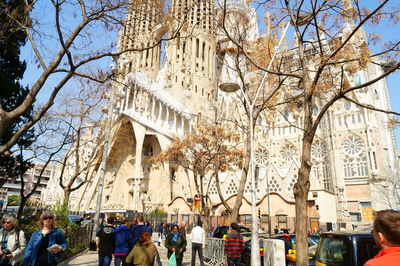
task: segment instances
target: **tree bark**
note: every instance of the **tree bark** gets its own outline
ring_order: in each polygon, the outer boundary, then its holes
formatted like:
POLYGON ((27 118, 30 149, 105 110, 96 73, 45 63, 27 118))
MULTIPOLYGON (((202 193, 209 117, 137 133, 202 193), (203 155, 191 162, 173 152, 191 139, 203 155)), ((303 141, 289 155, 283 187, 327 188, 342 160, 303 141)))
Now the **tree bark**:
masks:
POLYGON ((303 144, 301 166, 298 172, 298 180, 294 187, 296 222, 296 265, 304 266, 308 265, 308 238, 307 234, 308 216, 307 199, 310 186, 309 178, 311 169, 311 148, 313 137, 311 136, 305 131, 305 136, 303 139, 303 144))
POLYGON ((17 215, 17 219, 20 219, 21 218, 23 214, 23 210, 27 202, 28 198, 29 197, 21 197, 21 202, 20 202, 18 211, 17 215))
POLYGON ((221 202, 229 213, 232 213, 232 209, 226 201, 222 194, 221 188, 220 186, 218 173, 216 170, 215 177, 216 184, 218 195, 219 197, 221 202))
POLYGON ((71 192, 69 187, 65 187, 64 190, 64 195, 63 204, 67 206, 68 206, 70 196, 71 192))
POLYGON ((232 209, 231 222, 238 222, 239 212, 242 204, 245 187, 250 163, 250 151, 251 147, 250 138, 250 134, 247 134, 246 150, 245 159, 245 163, 243 169, 242 175, 240 181, 238 191, 234 205, 232 209))

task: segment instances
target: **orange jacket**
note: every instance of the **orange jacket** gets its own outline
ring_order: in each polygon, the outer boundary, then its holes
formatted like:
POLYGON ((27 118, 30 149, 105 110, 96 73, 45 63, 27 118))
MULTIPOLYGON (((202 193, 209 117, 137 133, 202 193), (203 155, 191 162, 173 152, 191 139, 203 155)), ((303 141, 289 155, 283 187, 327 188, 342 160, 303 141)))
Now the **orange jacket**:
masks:
POLYGON ((393 247, 389 247, 381 250, 374 258, 367 261, 364 265, 365 266, 395 266, 400 265, 400 246, 397 246, 393 247))

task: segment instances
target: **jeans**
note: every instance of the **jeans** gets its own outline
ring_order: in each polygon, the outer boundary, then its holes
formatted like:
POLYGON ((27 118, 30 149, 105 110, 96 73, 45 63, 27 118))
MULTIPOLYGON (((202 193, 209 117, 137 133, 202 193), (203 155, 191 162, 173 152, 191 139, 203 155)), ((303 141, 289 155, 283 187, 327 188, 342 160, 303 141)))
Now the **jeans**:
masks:
POLYGON ((198 252, 200 261, 200 265, 203 266, 204 266, 203 255, 203 251, 202 247, 203 245, 199 243, 192 243, 192 253, 191 262, 191 266, 195 266, 196 264, 196 251, 198 252))
POLYGON ((110 266, 112 258, 111 254, 110 256, 99 256, 99 266, 110 266))
POLYGON ((229 266, 240 266, 241 259, 239 256, 238 258, 234 257, 227 257, 228 265, 229 266))
POLYGON ((119 265, 126 266, 126 259, 127 255, 122 255, 124 256, 114 256, 115 266, 121 266, 119 265))

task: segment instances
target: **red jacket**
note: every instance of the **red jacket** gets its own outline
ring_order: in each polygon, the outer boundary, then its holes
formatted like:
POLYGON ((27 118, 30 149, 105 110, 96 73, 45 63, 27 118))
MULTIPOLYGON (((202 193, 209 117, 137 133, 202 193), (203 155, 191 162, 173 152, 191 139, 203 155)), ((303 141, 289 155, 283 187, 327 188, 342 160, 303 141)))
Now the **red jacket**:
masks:
POLYGON ((374 258, 367 261, 364 265, 365 266, 396 266, 400 265, 400 246, 397 246, 393 247, 389 247, 381 250, 374 258))

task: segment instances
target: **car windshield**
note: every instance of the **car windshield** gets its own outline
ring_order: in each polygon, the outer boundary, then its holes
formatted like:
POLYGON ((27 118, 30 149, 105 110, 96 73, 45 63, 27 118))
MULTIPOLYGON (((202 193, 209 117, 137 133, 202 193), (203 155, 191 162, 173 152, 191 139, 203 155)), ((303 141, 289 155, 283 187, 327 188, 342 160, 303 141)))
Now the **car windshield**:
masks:
POLYGON ((228 228, 229 227, 223 226, 219 227, 217 227, 213 235, 214 237, 219 238, 223 238, 224 235, 227 234, 228 228))
POLYGON ((317 261, 330 266, 344 266, 351 265, 352 260, 350 250, 350 241, 344 238, 329 237, 323 238, 322 243, 319 245, 317 255, 316 261, 317 261))

